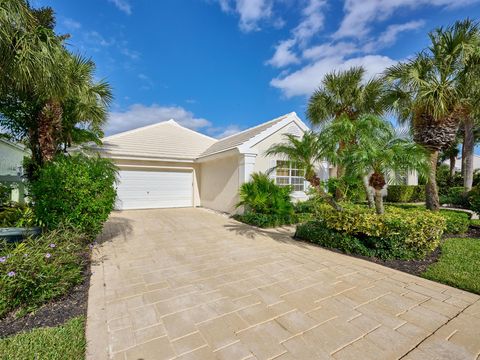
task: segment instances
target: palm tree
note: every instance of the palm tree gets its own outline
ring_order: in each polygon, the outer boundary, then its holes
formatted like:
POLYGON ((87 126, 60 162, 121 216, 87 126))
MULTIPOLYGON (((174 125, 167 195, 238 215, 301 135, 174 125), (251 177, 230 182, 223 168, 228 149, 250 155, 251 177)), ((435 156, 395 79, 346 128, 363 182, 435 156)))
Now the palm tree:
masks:
POLYGON ((429 34, 431 45, 428 49, 419 54, 412 60, 394 65, 386 70, 386 78, 391 84, 389 97, 392 108, 398 115, 400 122, 409 122, 412 128, 414 141, 427 149, 429 153, 430 167, 426 188, 426 207, 431 210, 438 210, 440 206, 436 181, 436 168, 440 150, 449 147, 455 139, 460 120, 464 118, 469 104, 468 97, 464 96, 461 85, 464 75, 466 53, 470 50, 470 43, 465 34, 471 26, 467 23, 458 23, 446 29, 441 28, 429 34))
POLYGON ((63 40, 68 37, 56 35, 53 29, 55 22, 53 11, 49 8, 31 9, 27 2, 20 0, 0 1, 0 124, 18 139, 27 141, 32 154, 32 159, 27 174, 31 180, 37 167, 52 159, 61 148, 62 143, 69 145, 76 140, 97 138, 102 135, 101 126, 106 120, 108 105, 112 98, 111 87, 104 81, 97 82, 93 80, 95 68, 93 62, 68 52, 63 45, 63 40))
MULTIPOLYGON (((380 79, 374 79, 364 82, 365 70, 363 67, 353 67, 348 70, 344 71, 330 73, 325 76, 319 89, 316 90, 309 100, 307 112, 307 116, 312 124, 317 125, 325 124, 345 116, 353 121, 363 114, 369 114, 382 115, 386 109, 386 105, 384 99, 384 82, 380 79)), ((337 166, 337 177, 340 178, 344 175, 345 169, 341 166, 337 166)), ((339 147, 339 151, 341 151, 350 144, 340 142, 339 147)), ((337 200, 343 196, 340 191, 336 194, 337 200)), ((365 190, 369 193, 368 186, 365 190)))
POLYGON ((273 145, 266 151, 266 155, 278 155, 298 164, 305 172, 305 178, 309 183, 326 202, 338 211, 343 211, 342 207, 329 195, 325 192, 320 179, 317 175, 315 169, 316 165, 323 160, 324 156, 321 151, 319 144, 317 135, 311 131, 304 133, 303 137, 300 138, 291 134, 284 134, 285 142, 273 145))
MULTIPOLYGON (((368 176, 369 185, 375 190, 375 207, 377 214, 384 214, 382 190, 387 183, 386 176, 392 178, 397 174, 403 174, 413 170, 423 172, 427 166, 427 159, 425 151, 407 137, 398 135, 391 124, 378 117, 370 115, 360 117, 354 123, 344 117, 341 122, 332 123, 330 126, 334 132, 351 132, 356 135, 356 142, 350 147, 348 152, 343 152, 341 161, 345 164, 354 172, 368 176)), ((328 136, 329 132, 327 128, 325 136, 328 136)))

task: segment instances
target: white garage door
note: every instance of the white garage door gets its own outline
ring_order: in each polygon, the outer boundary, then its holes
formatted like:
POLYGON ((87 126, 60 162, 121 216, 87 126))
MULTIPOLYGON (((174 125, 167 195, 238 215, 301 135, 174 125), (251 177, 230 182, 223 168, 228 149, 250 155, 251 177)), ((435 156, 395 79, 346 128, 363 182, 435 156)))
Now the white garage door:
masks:
POLYGON ((120 170, 117 186, 117 195, 116 208, 120 210, 129 209, 163 208, 180 207, 189 207, 193 206, 193 173, 190 171, 172 171, 164 170, 160 171, 138 170, 120 170))

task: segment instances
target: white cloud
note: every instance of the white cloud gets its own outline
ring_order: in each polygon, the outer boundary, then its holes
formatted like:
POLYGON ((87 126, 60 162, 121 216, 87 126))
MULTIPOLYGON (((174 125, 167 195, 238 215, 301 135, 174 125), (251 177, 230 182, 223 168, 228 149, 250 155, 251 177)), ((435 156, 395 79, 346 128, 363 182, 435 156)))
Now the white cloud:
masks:
POLYGON ((308 48, 303 51, 302 55, 304 59, 313 60, 329 57, 341 56, 345 56, 350 55, 359 51, 358 47, 356 44, 349 42, 339 42, 334 44, 332 43, 327 43, 315 46, 308 48))
POLYGON ((424 6, 451 7, 453 6, 458 7, 470 4, 479 0, 458 0, 454 1, 448 0, 361 0, 346 0, 344 4, 344 11, 345 15, 339 28, 334 35, 336 39, 346 37, 361 38, 366 36, 370 33, 372 24, 378 21, 384 21, 392 16, 395 12, 401 8, 408 8, 412 9, 424 6))
POLYGON ((378 75, 387 67, 396 63, 396 61, 386 56, 376 55, 368 55, 347 59, 340 57, 329 57, 321 59, 294 72, 285 76, 272 79, 270 84, 275 87, 281 90, 285 96, 289 97, 305 95, 308 96, 319 86, 325 74, 334 71, 345 70, 353 66, 363 66, 366 70, 367 78, 378 75))
MULTIPOLYGON (((273 0, 216 0, 219 4, 222 10, 227 13, 235 13, 240 17, 239 24, 240 29, 245 32, 257 31, 260 30, 260 23, 265 20, 273 18, 273 0)), ((278 18, 273 20, 273 25, 277 28, 283 26, 283 20, 278 18)))
POLYGON ((296 42, 292 39, 281 41, 276 47, 275 53, 272 58, 267 61, 267 63, 275 67, 283 67, 288 65, 297 63, 300 61, 296 55, 291 51, 292 46, 294 46, 296 42))
POLYGON ((105 134, 109 135, 152 124, 173 119, 183 126, 196 130, 204 128, 208 128, 212 126, 211 122, 203 118, 195 117, 193 113, 180 106, 163 106, 156 104, 148 106, 141 104, 134 104, 124 111, 118 111, 110 112, 108 121, 105 130, 105 134))
POLYGON ((62 22, 65 27, 70 30, 77 30, 81 28, 81 23, 73 19, 69 18, 65 18, 62 22))
POLYGON ((396 42, 397 36, 401 33, 407 31, 416 30, 425 25, 425 23, 422 19, 417 21, 412 21, 402 24, 396 24, 388 26, 386 30, 380 35, 378 39, 378 43, 382 45, 390 45, 396 42))
POLYGON ((126 47, 121 47, 120 50, 121 54, 122 54, 131 59, 131 60, 135 60, 139 59, 140 55, 140 53, 136 51, 130 49, 126 47))
POLYGON ((131 15, 132 11, 131 4, 126 0, 107 0, 112 3, 121 11, 128 15, 131 15))
POLYGON ((323 9, 326 3, 326 0, 308 0, 307 5, 302 10, 302 17, 299 23, 291 32, 291 38, 286 40, 280 41, 275 48, 275 54, 266 63, 278 68, 301 62, 292 49, 296 47, 304 47, 310 39, 322 29, 324 25, 324 18, 323 9))

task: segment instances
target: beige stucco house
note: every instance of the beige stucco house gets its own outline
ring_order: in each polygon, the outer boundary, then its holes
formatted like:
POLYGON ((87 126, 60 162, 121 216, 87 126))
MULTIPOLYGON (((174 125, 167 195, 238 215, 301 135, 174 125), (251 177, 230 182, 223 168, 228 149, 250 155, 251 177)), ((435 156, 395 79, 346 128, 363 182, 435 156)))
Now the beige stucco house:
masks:
MULTIPOLYGON (((253 172, 268 172, 278 185, 292 185, 294 189, 292 196, 296 199, 305 199, 308 185, 300 171, 280 157, 266 156, 265 152, 273 144, 284 141, 283 135, 287 133, 302 136, 308 128, 295 113, 290 113, 241 132, 218 140, 186 128, 171 120, 128 131, 107 137, 103 140, 102 155, 112 158, 119 168, 117 187, 118 196, 116 205, 117 209, 129 209, 183 207, 196 207, 200 206, 229 213, 236 212, 235 205, 238 201, 238 190, 243 183, 248 181, 253 172)), ((328 163, 321 163, 318 167, 319 176, 325 179, 328 175, 328 163)))

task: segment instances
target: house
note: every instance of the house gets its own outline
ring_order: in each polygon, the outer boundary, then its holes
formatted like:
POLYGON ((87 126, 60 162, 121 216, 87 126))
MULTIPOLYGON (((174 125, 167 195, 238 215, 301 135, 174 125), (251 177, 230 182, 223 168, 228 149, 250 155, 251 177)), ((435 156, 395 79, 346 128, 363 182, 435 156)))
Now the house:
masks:
MULTIPOLYGON (((473 154, 473 167, 474 171, 480 169, 480 155, 473 154)), ((461 172, 462 159, 461 157, 457 157, 455 161, 455 171, 457 172, 461 172)), ((450 160, 448 159, 444 161, 443 164, 450 166, 450 160)))
POLYGON ((25 194, 25 188, 23 178, 23 159, 31 153, 23 145, 9 141, 3 138, 0 138, 0 183, 7 185, 12 185, 13 189, 11 195, 11 200, 17 202, 23 203, 25 194))
MULTIPOLYGON (((103 147, 100 149, 102 156, 112 158, 119 168, 116 209, 164 208, 177 207, 194 207, 201 206, 219 211, 231 213, 235 212, 239 187, 250 179, 252 172, 267 172, 274 168, 269 174, 280 185, 292 185, 294 189, 292 196, 296 199, 305 199, 308 185, 300 171, 284 159, 265 155, 266 150, 273 144, 284 141, 283 134, 292 134, 300 136, 309 129, 295 113, 290 113, 235 134, 218 140, 184 127, 173 120, 162 122, 110 136, 103 139, 103 147)), ((328 165, 323 163, 319 165, 319 175, 324 179, 328 177, 328 165)))

